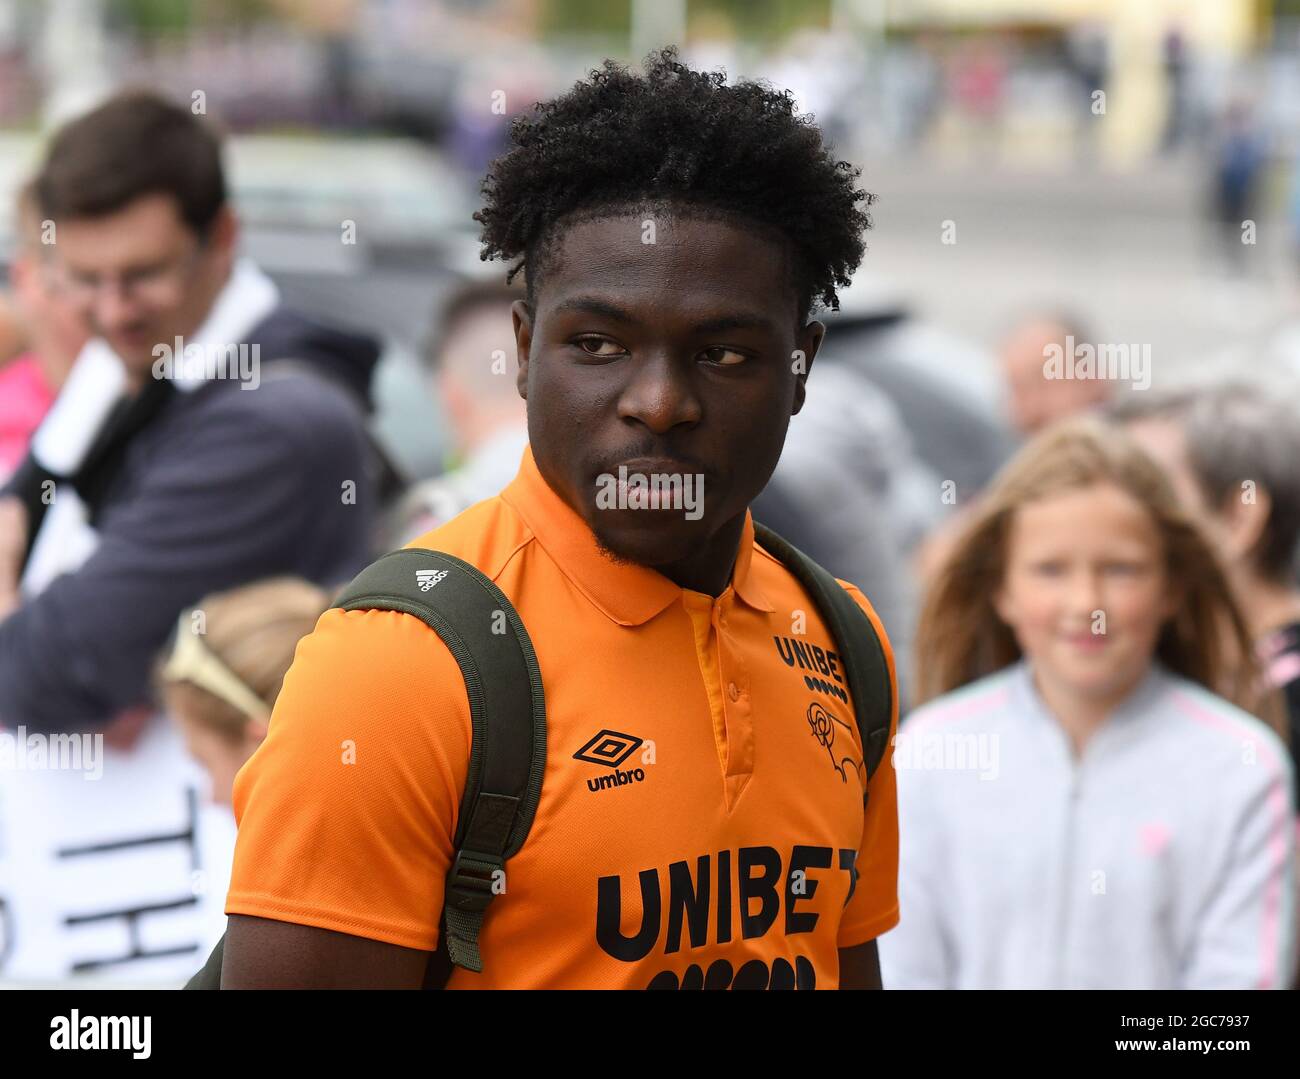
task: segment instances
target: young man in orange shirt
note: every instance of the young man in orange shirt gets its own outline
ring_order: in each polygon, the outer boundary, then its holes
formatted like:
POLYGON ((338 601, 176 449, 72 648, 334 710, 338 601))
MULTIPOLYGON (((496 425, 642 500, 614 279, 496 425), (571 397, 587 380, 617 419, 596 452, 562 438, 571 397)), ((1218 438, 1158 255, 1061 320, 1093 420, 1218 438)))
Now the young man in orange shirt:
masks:
MULTIPOLYGON (((512 147, 485 182, 484 255, 516 260, 529 289, 513 309, 520 394, 527 402, 530 445, 510 486, 410 545, 454 554, 489 576, 517 609, 537 652, 547 710, 545 776, 534 822, 480 931, 483 972, 455 968, 447 987, 726 988, 879 987, 875 938, 896 924, 897 819, 893 768, 888 753, 869 781, 835 640, 811 599, 783 565, 756 544, 749 506, 771 476, 825 329, 809 316, 816 301, 831 305, 862 257, 868 197, 782 93, 685 69, 668 50, 640 78, 611 64, 514 125, 512 147), (682 506, 637 497, 637 476, 680 476, 682 506)), ((267 740, 236 779, 235 804, 240 826, 228 911, 222 987, 420 986, 434 947, 473 737, 465 681, 446 644, 418 618, 397 611, 331 609, 301 644, 274 711, 267 740)), ((884 642, 884 632, 864 596, 847 586, 884 642)))

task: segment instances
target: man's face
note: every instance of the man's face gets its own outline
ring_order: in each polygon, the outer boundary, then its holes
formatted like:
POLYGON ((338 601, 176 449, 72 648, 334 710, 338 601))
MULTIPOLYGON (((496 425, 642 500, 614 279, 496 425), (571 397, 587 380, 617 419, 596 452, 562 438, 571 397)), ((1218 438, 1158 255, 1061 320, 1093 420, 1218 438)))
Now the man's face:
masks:
POLYGON ((140 197, 118 211, 103 216, 58 221, 54 252, 63 289, 96 334, 104 338, 138 380, 152 367, 155 344, 172 345, 175 337, 190 335, 199 328, 230 271, 235 229, 231 211, 224 209, 204 241, 181 219, 175 198, 161 194, 140 197))
POLYGON ((755 229, 694 217, 629 213, 572 224, 559 239, 555 259, 540 285, 534 318, 522 300, 513 305, 521 395, 527 399, 530 443, 540 471, 552 488, 586 521, 607 553, 651 567, 673 564, 699 550, 726 523, 741 515, 770 479, 781 452, 790 418, 803 406, 805 377, 825 330, 817 321, 796 329, 795 302, 781 246, 755 229), (667 476, 681 478, 667 506, 646 507, 630 489, 622 499, 616 484, 620 465, 669 491, 667 476), (655 220, 655 243, 643 242, 647 217, 655 220), (695 501, 686 502, 688 478, 695 501))
POLYGON ((1104 380, 1092 378, 1048 378, 1044 369, 1053 348, 1067 349, 1067 328, 1050 321, 1030 321, 1016 328, 1001 344, 1001 358, 1012 422, 1024 436, 1031 436, 1057 420, 1082 412, 1105 401, 1111 388, 1104 380))

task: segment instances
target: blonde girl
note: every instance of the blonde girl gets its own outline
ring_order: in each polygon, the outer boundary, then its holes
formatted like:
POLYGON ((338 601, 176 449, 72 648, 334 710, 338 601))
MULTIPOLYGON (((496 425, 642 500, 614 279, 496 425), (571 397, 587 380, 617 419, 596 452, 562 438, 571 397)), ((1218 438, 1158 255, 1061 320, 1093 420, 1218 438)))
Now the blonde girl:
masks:
POLYGON ((970 519, 924 604, 916 641, 918 709, 903 722, 895 747, 900 819, 900 925, 880 940, 886 986, 984 988, 1270 988, 1288 985, 1295 965, 1293 782, 1276 701, 1263 699, 1249 635, 1214 556, 1156 464, 1119 430, 1083 418, 1038 435, 1001 473, 970 519))

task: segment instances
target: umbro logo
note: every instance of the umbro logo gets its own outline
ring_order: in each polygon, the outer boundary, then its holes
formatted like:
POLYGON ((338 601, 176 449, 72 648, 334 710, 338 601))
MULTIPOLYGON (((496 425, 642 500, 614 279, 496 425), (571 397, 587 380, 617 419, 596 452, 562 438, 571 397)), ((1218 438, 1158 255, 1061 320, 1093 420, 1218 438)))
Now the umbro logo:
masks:
POLYGON ((615 768, 643 744, 643 739, 630 735, 607 729, 602 729, 573 755, 575 759, 615 768))
POLYGON ((427 592, 444 578, 448 575, 449 570, 416 570, 417 583, 421 591, 427 592))
POLYGON ((597 791, 643 781, 645 777, 645 770, 639 767, 621 771, 618 766, 644 744, 643 739, 627 734, 603 728, 573 755, 574 759, 605 766, 614 770, 612 774, 605 774, 587 780, 588 790, 597 791))

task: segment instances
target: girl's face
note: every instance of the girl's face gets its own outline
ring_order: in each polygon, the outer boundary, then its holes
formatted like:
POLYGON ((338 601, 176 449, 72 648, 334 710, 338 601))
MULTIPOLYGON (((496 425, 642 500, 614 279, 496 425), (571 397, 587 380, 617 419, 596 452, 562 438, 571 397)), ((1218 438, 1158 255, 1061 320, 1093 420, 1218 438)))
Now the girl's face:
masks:
POLYGON ((185 738, 188 752, 209 775, 212 781, 211 798, 216 805, 232 806, 234 781, 238 772, 264 739, 267 729, 265 722, 254 720, 247 721, 242 736, 233 737, 194 717, 186 707, 182 696, 173 689, 164 693, 168 712, 185 738))
POLYGON ((1099 702, 1115 702, 1140 680, 1152 656, 1163 624, 1173 615, 1177 602, 1165 570, 1163 544, 1153 517, 1132 495, 1112 483, 1102 483, 1027 503, 1012 515, 1003 583, 993 600, 998 614, 1008 624, 1039 677, 1049 680, 1057 690, 1099 702))

